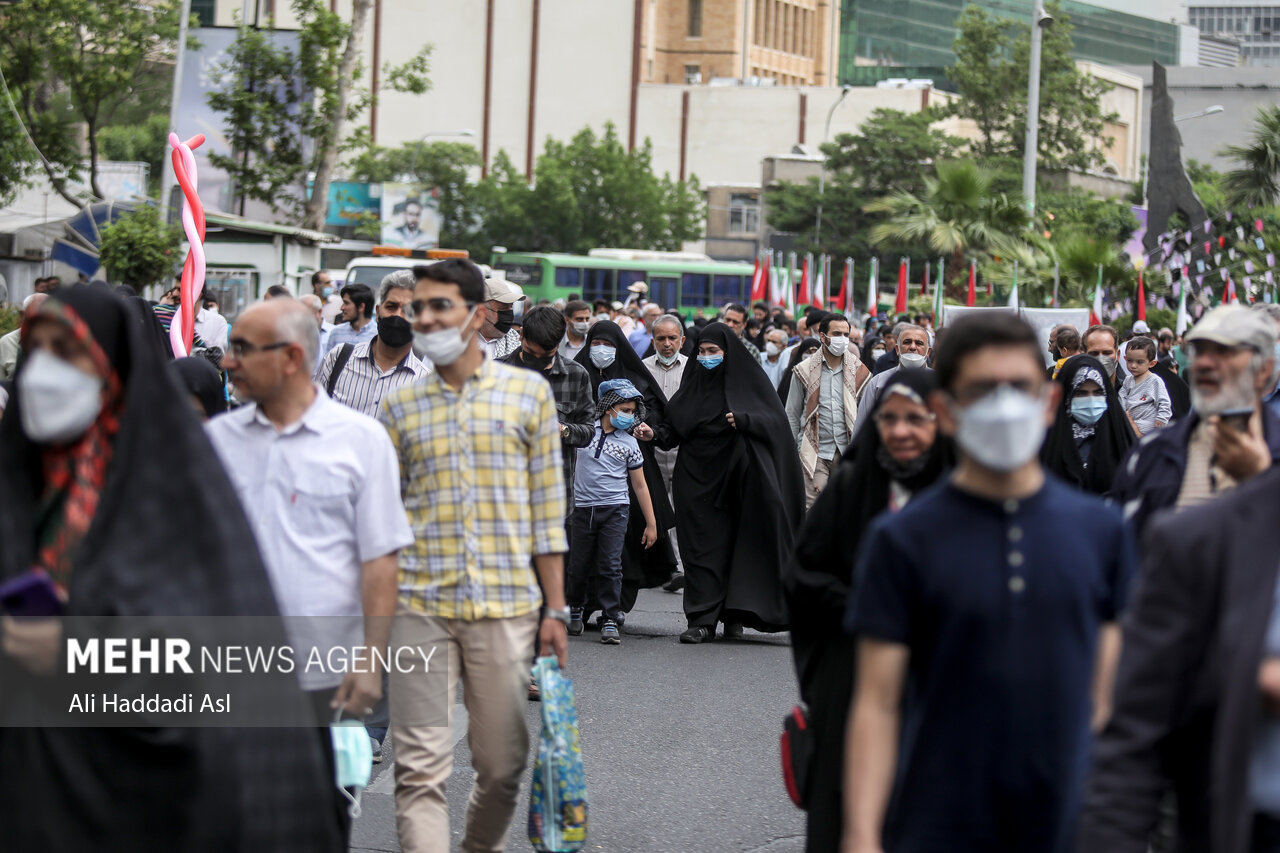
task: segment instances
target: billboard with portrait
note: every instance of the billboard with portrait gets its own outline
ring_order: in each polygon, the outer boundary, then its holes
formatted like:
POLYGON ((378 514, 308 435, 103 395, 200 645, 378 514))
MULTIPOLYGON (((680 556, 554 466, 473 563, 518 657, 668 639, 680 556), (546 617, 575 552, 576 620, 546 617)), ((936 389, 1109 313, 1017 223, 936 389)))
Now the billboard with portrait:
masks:
POLYGON ((382 226, 380 239, 383 244, 412 249, 434 248, 438 246, 441 221, 436 190, 423 188, 415 184, 383 183, 382 188, 381 211, 382 226))

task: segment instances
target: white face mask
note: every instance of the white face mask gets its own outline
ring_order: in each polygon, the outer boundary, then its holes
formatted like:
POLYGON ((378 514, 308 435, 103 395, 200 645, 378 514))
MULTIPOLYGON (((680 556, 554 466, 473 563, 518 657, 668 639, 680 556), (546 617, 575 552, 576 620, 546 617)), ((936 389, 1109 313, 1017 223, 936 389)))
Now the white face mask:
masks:
POLYGON ((572 328, 575 334, 579 336, 585 336, 589 330, 591 323, 590 321, 576 321, 572 323, 572 328))
POLYGON ((42 444, 66 444, 82 436, 96 419, 102 407, 101 392, 103 385, 102 380, 41 349, 37 349, 27 358, 27 362, 17 379, 16 388, 24 431, 32 441, 42 444))
POLYGON ((777 357, 781 351, 779 345, 774 342, 770 341, 766 343, 766 353, 770 358, 777 357))
POLYGON ((656 354, 657 361, 664 366, 670 366, 676 362, 679 355, 679 350, 668 357, 661 354, 660 353, 656 354))
POLYGON ((871 350, 871 355, 873 359, 878 359, 885 354, 885 349, 877 347, 871 350))
POLYGON ((926 363, 926 355, 917 353, 904 353, 899 354, 899 363, 902 368, 913 369, 924 367, 926 363))
POLYGON ((477 304, 460 327, 448 328, 426 333, 413 331, 413 349, 416 357, 428 359, 432 364, 448 366, 457 361, 467 349, 469 338, 462 338, 462 329, 470 324, 479 306, 477 304))
POLYGON ((613 364, 617 353, 613 347, 598 345, 590 347, 589 356, 591 361, 598 369, 603 369, 613 364))
POLYGON ((848 347, 849 339, 844 336, 837 336, 833 337, 829 337, 826 345, 831 354, 835 356, 840 357, 844 355, 848 347))
POLYGON ((1034 458, 1043 443, 1046 427, 1044 421, 1044 403, 1040 398, 1029 396, 1005 384, 966 408, 958 408, 954 411, 957 422, 955 439, 962 450, 984 468, 1003 473, 1015 470, 1034 458))

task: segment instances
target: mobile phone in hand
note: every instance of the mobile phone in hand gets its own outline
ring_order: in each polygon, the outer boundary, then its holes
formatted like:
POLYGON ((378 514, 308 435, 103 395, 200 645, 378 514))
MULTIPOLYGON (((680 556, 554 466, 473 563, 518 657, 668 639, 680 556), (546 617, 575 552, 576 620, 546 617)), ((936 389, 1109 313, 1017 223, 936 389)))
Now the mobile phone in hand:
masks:
POLYGON ((0 584, 0 609, 10 616, 28 618, 44 618, 58 616, 63 613, 63 605, 53 581, 43 570, 33 569, 0 584))
POLYGON ((1244 409, 1236 409, 1223 412, 1219 417, 1222 424, 1231 428, 1240 433, 1247 433, 1249 430, 1249 426, 1253 413, 1253 408, 1248 408, 1244 409))

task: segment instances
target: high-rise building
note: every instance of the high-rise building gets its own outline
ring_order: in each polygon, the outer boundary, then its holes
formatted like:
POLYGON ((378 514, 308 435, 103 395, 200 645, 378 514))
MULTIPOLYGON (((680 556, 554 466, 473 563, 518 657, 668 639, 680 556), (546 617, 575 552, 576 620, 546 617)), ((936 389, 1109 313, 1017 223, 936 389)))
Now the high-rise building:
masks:
MULTIPOLYGON (((1029 22, 1032 11, 1031 0, 842 0, 839 78, 841 83, 867 83, 876 72, 859 71, 870 66, 894 66, 921 69, 942 69, 955 63, 953 45, 958 32, 955 23, 967 5, 974 5, 1001 17, 1029 22)), ((1179 64, 1179 24, 1075 0, 1063 0, 1062 6, 1073 27, 1074 55, 1077 59, 1107 64, 1148 64, 1154 60, 1167 65, 1179 64)))
POLYGON ((673 84, 706 84, 717 78, 754 79, 782 85, 834 85, 835 66, 838 58, 839 0, 644 0, 641 39, 645 58, 643 82, 673 84))
POLYGON ((1188 8, 1189 21, 1205 36, 1238 42, 1240 47, 1240 62, 1245 65, 1271 67, 1280 66, 1280 3, 1248 5, 1229 5, 1211 0, 1200 0, 1188 8))

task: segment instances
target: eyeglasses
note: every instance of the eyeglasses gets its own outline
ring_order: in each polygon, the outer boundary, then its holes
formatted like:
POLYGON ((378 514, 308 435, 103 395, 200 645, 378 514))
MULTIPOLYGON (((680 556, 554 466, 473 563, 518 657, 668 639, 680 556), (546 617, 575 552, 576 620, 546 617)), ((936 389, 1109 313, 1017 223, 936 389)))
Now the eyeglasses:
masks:
POLYGON ((232 356, 237 359, 242 359, 247 356, 255 353, 281 349, 290 346, 294 342, 277 342, 265 345, 256 345, 242 339, 234 339, 229 342, 229 351, 232 356))
POLYGON ((899 415, 894 413, 882 412, 875 415, 874 419, 879 428, 892 429, 899 425, 904 423, 912 429, 923 429, 936 419, 935 415, 931 413, 926 414, 914 413, 906 415, 899 415))

